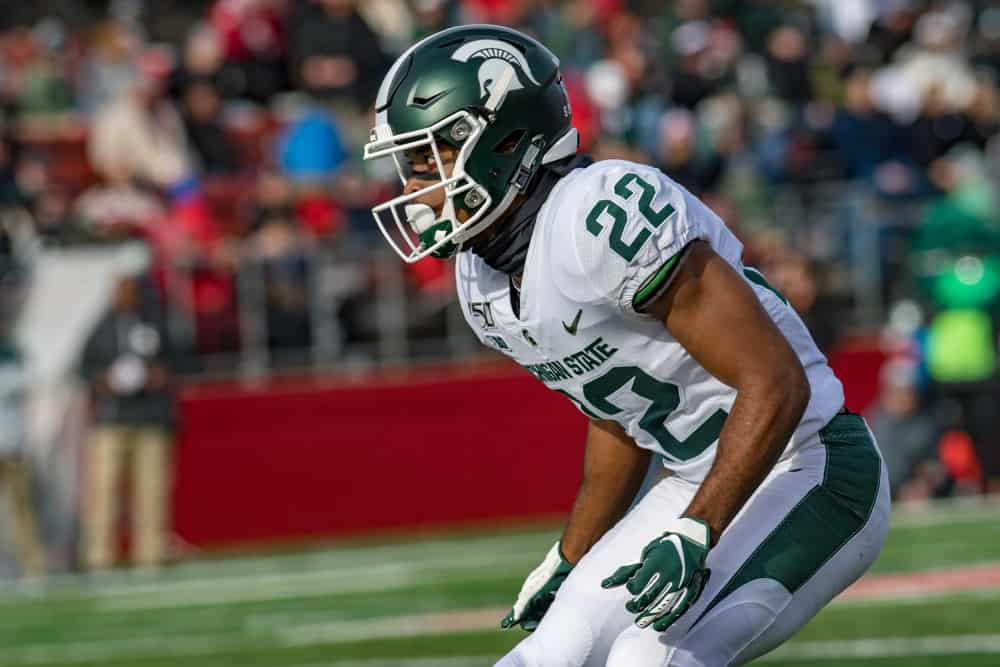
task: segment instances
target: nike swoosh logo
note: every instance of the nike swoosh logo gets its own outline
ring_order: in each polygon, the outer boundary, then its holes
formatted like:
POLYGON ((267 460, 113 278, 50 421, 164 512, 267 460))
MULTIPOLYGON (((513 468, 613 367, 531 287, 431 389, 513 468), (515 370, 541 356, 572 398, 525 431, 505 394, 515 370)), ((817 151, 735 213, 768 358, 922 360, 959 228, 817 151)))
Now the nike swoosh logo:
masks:
POLYGON ((576 335, 578 327, 582 313, 582 309, 578 310, 578 311, 571 324, 568 324, 563 321, 562 324, 564 328, 568 333, 572 335, 576 335))
POLYGON ((414 96, 411 100, 411 106, 414 106, 418 108, 426 109, 427 108, 451 92, 452 90, 448 89, 439 92, 429 97, 418 97, 414 96))

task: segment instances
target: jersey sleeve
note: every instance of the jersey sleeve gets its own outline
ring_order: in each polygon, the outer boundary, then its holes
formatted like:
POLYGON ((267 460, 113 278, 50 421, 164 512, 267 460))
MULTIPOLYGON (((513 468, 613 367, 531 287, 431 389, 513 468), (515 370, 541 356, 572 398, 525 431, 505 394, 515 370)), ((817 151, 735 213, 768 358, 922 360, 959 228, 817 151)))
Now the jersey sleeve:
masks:
POLYGON ((623 161, 598 162, 574 175, 573 181, 558 194, 562 210, 573 210, 572 221, 563 219, 568 243, 553 244, 557 257, 555 271, 559 289, 578 302, 611 304, 627 315, 641 316, 642 307, 652 302, 669 284, 682 260, 685 249, 695 240, 702 239, 711 243, 719 237, 716 227, 725 226, 696 199, 656 168, 623 161))

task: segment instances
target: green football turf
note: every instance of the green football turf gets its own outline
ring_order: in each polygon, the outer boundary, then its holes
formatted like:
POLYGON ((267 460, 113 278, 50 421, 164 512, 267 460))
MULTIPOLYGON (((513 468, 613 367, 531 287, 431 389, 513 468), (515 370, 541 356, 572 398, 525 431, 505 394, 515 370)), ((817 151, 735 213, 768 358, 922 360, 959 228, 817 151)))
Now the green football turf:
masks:
MULTIPOLYGON (((500 632, 494 625, 515 596, 524 575, 538 563, 555 536, 554 528, 346 546, 302 553, 211 560, 177 565, 155 576, 120 571, 96 578, 56 577, 39 588, 16 583, 0 587, 0 666, 212 667, 221 666, 276 667, 472 667, 491 664, 524 635, 517 631, 500 632)), ((792 641, 758 663, 788 666, 829 665, 893 667, 1000 666, 1000 590, 988 588, 886 599, 838 601, 826 609, 792 641)), ((885 574, 1000 562, 1000 506, 951 504, 916 513, 896 513, 888 542, 872 572, 885 574)))

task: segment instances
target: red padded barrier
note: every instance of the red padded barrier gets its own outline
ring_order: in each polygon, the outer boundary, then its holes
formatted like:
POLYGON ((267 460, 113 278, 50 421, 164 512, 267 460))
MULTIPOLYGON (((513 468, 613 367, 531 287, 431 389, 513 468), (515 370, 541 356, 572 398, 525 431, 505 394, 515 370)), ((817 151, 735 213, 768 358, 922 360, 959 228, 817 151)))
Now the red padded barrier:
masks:
POLYGON ((286 381, 256 389, 232 386, 200 386, 187 390, 182 399, 183 426, 178 443, 174 506, 174 529, 186 541, 203 547, 276 540, 297 540, 432 525, 565 513, 572 503, 581 468, 585 419, 569 402, 521 370, 503 365, 478 370, 442 369, 357 381, 286 381))
MULTIPOLYGON (((200 385, 186 390, 181 402, 183 425, 179 440, 174 501, 174 528, 183 539, 198 546, 227 546, 274 540, 299 540, 511 518, 549 517, 569 510, 581 470, 585 419, 570 403, 518 368, 502 364, 405 372, 396 375, 337 380, 332 378, 272 381, 255 389, 234 384, 200 385)), ((869 404, 877 386, 878 368, 885 355, 872 341, 834 350, 830 360, 847 387, 848 407, 861 411, 869 404)))
POLYGON ((879 370, 891 353, 877 336, 859 336, 844 339, 828 352, 828 359, 831 366, 844 385, 846 406, 853 411, 865 413, 869 410, 877 398, 879 387, 879 370))

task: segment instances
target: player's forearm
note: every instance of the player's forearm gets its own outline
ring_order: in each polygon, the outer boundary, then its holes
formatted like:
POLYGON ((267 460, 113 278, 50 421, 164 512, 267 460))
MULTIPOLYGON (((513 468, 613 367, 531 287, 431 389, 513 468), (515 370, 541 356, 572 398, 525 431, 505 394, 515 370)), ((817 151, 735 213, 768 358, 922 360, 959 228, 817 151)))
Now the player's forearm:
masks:
POLYGON ((591 425, 587 440, 583 477, 561 540, 562 555, 572 563, 576 563, 626 512, 637 494, 649 465, 650 452, 640 449, 617 428, 603 429, 591 425))
POLYGON ((783 376, 756 382, 740 389, 720 437, 714 465, 684 514, 701 519, 709 525, 713 545, 717 542, 721 534, 771 470, 783 451, 802 416, 810 398, 810 389, 802 368, 797 365, 783 376))
POLYGON ((602 475, 601 479, 582 482, 561 539, 561 550, 564 557, 572 563, 577 563, 601 537, 619 520, 624 516, 640 487, 646 466, 642 466, 642 475, 635 470, 633 474, 614 480, 608 479, 611 475, 602 475))

